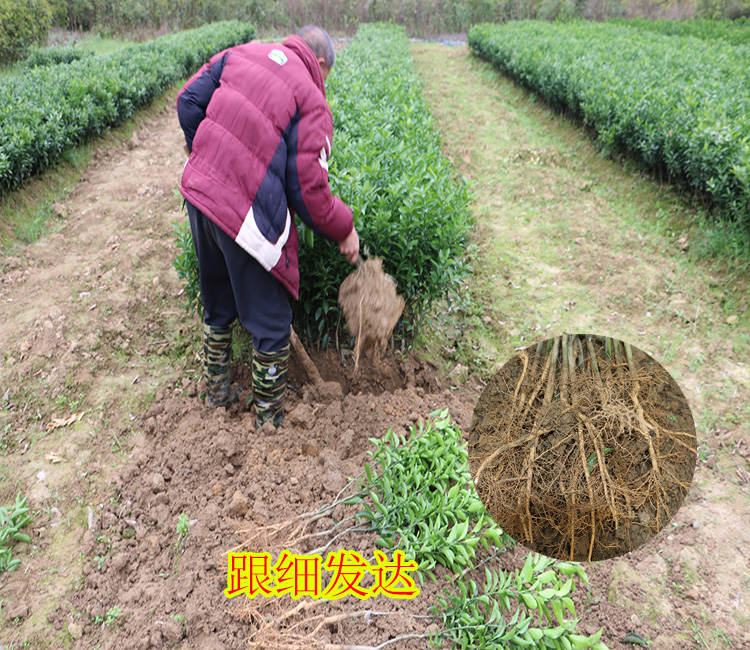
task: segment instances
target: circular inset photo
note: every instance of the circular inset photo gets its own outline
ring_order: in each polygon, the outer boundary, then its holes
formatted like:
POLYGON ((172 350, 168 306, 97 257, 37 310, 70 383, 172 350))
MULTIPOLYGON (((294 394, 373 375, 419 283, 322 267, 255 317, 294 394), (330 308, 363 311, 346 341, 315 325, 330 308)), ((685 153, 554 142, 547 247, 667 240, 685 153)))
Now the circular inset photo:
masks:
POLYGON ((489 381, 475 409, 468 442, 470 470, 481 500, 496 523, 518 542, 549 557, 575 561, 603 560, 631 552, 655 536, 677 513, 690 487, 696 463, 696 438, 693 417, 681 389, 665 369, 649 355, 626 342, 598 336, 565 334, 520 351, 489 381))

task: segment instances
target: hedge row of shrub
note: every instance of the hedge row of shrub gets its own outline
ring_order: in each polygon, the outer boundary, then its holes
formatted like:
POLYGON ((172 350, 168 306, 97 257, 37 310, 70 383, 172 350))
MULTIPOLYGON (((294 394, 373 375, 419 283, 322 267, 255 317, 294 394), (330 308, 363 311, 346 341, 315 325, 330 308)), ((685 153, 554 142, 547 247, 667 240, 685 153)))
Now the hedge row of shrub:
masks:
POLYGON ((735 20, 709 20, 705 19, 683 20, 667 20, 633 19, 613 21, 617 24, 643 31, 648 31, 673 36, 690 36, 705 40, 722 40, 733 45, 750 45, 750 20, 743 17, 735 20))
POLYGON ((581 23, 556 24, 522 22, 503 25, 478 25, 470 31, 469 42, 473 51, 546 99, 554 107, 572 112, 597 131, 600 144, 608 151, 628 152, 654 172, 704 200, 718 216, 750 227, 750 110, 750 47, 733 47, 722 41, 662 35, 609 24, 581 23))
MULTIPOLYGON (((399 292, 407 300, 406 321, 412 323, 437 300, 456 288, 465 268, 465 250, 471 221, 466 184, 455 181, 451 165, 441 154, 433 122, 421 92, 422 85, 413 68, 404 29, 393 25, 370 24, 360 26, 355 38, 340 55, 327 84, 327 94, 334 118, 334 139, 329 174, 332 190, 352 207, 363 251, 384 259, 384 269, 396 280, 399 292)), ((303 279, 296 313, 297 327, 325 346, 331 333, 340 323, 337 295, 340 282, 353 270, 334 245, 316 236, 310 246, 304 244, 306 234, 301 226, 300 272, 303 279)))
POLYGON ((50 46, 52 47, 33 48, 30 52, 24 63, 23 67, 27 70, 35 68, 53 65, 66 64, 94 56, 93 51, 71 46, 50 46))
POLYGON ((224 22, 159 38, 144 44, 131 46, 112 54, 81 59, 65 65, 39 67, 0 83, 0 195, 19 186, 30 176, 44 169, 58 160, 65 149, 120 123, 165 90, 167 86, 191 73, 214 53, 232 45, 250 40, 254 34, 254 27, 248 23, 224 22))

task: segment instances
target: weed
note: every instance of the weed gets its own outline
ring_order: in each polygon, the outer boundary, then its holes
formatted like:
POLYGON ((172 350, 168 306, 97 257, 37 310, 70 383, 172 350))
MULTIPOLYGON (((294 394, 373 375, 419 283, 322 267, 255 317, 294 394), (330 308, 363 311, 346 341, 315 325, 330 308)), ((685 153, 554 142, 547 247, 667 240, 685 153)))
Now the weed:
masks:
POLYGON ((689 368, 691 372, 697 372, 703 364, 704 360, 701 354, 696 354, 696 356, 690 361, 689 368))
POLYGON ((586 588, 586 595, 582 597, 581 601, 587 613, 591 612, 594 606, 598 605, 601 600, 601 596, 594 597, 593 593, 589 585, 587 583, 586 588))
POLYGON ((12 558, 12 542, 20 542, 31 543, 31 539, 28 534, 20 532, 21 528, 31 523, 32 519, 28 514, 30 508, 26 506, 27 498, 21 499, 20 492, 16 497, 15 504, 11 506, 0 508, 0 573, 17 569, 22 560, 12 558))
POLYGON ((121 610, 119 606, 114 606, 108 610, 104 623, 106 627, 109 627, 116 623, 119 625, 118 617, 120 616, 121 610))
POLYGON ((98 571, 101 571, 103 568, 107 558, 111 552, 112 542, 110 538, 102 534, 97 539, 97 544, 102 544, 106 547, 103 553, 95 555, 93 559, 94 562, 98 571))
POLYGON ((174 557, 174 570, 176 571, 179 563, 179 559, 184 549, 187 535, 189 531, 190 523, 187 515, 183 512, 178 517, 176 528, 176 538, 173 545, 174 557))
MULTIPOLYGON (((695 643, 694 647, 700 650, 723 650, 733 648, 733 644, 723 631, 716 627, 711 630, 711 639, 707 639, 703 632, 694 619, 690 616, 690 622, 695 643)), ((704 623, 706 617, 703 613, 704 623)))
POLYGON ((4 456, 8 454, 10 449, 11 441, 11 433, 12 427, 11 423, 7 423, 0 432, 0 456, 4 456))
POLYGON ((112 440, 111 445, 113 453, 123 452, 124 450, 122 443, 119 437, 115 434, 112 434, 112 440))
POLYGON ((80 395, 76 400, 65 395, 58 395, 56 402, 58 408, 64 411, 77 411, 79 406, 82 403, 83 399, 80 395))
POLYGON ((176 622, 182 626, 183 632, 183 636, 187 636, 187 623, 185 615, 179 614, 174 614, 169 616, 176 622))
POLYGON ((697 448, 698 456, 702 462, 706 462, 710 454, 710 449, 706 441, 702 441, 697 448))
POLYGON ((177 539, 176 546, 183 546, 186 537, 189 530, 189 521, 187 516, 185 513, 181 513, 178 518, 178 522, 176 527, 177 535, 177 539))
POLYGON ((122 613, 121 608, 116 605, 109 609, 106 614, 97 616, 92 619, 93 623, 97 625, 101 624, 105 627, 119 626, 122 622, 120 618, 119 618, 122 613))

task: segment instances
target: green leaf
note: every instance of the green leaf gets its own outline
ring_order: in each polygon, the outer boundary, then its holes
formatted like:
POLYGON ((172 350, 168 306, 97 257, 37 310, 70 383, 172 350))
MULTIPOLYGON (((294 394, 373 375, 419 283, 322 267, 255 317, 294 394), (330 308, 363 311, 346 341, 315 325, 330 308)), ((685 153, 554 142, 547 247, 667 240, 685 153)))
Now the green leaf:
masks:
POLYGON ((529 628, 526 633, 532 639, 536 641, 540 640, 544 637, 544 633, 541 629, 537 628, 529 628))
POLYGON ((530 582, 532 574, 533 568, 533 554, 529 554, 519 576, 521 584, 530 582))
POLYGON ((573 582, 572 578, 566 581, 562 587, 557 593, 558 596, 562 597, 568 595, 573 587, 573 582))
POLYGON ((566 628, 562 626, 558 626, 551 629, 548 628, 544 630, 544 635, 551 639, 558 639, 566 632, 566 628))
POLYGON ((556 619, 559 623, 563 623, 564 619, 563 615, 562 606, 557 599, 549 601, 556 619))
POLYGON ((587 637, 575 634, 571 634, 568 638, 576 649, 581 650, 588 648, 592 645, 587 637))
POLYGON ((523 592, 520 594, 526 606, 530 609, 537 609, 537 603, 535 598, 531 595, 527 593, 523 592))
POLYGON ((546 583, 551 581, 555 579, 557 575, 554 569, 550 569, 545 571, 538 576, 538 580, 542 583, 546 583))

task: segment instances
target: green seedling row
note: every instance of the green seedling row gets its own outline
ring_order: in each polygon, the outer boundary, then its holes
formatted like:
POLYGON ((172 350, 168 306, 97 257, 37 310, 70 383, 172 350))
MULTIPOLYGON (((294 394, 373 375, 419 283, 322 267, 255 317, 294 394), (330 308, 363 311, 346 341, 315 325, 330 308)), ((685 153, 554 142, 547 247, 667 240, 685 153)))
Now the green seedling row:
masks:
POLYGON ((646 31, 672 36, 689 36, 705 40, 722 40, 732 45, 750 45, 750 19, 744 16, 734 20, 710 20, 706 19, 682 20, 625 19, 613 21, 613 23, 633 28, 637 30, 646 31))
POLYGON ((28 178, 58 161, 64 150, 121 123, 164 91, 168 85, 192 73, 213 54, 229 46, 250 40, 255 32, 251 24, 230 21, 165 36, 143 44, 134 45, 108 55, 88 57, 71 61, 66 65, 51 65, 34 68, 22 75, 11 77, 0 83, 0 195, 18 187, 28 178))
POLYGON ((720 217, 750 227, 750 50, 750 46, 730 46, 726 41, 664 35, 613 24, 582 23, 548 23, 524 21, 500 26, 485 24, 474 27, 468 36, 471 50, 538 94, 557 109, 571 112, 597 131, 599 142, 608 153, 628 153, 656 174, 699 198, 720 217))
POLYGON ((95 56, 92 51, 72 46, 50 46, 52 47, 34 48, 24 62, 24 69, 29 70, 39 67, 63 64, 65 64, 95 56))
MULTIPOLYGON (((438 136, 422 93, 422 85, 413 67, 404 29, 394 25, 372 24, 360 26, 355 38, 339 56, 327 84, 327 95, 334 119, 334 139, 329 174, 332 190, 352 207, 364 255, 382 257, 384 270, 396 280, 398 292, 406 299, 405 324, 413 324, 430 305, 458 287, 458 280, 464 275, 467 234, 471 224, 466 183, 456 181, 451 164, 441 155, 438 136)), ((324 346, 341 322, 337 299, 339 284, 352 270, 335 246, 319 237, 311 237, 301 226, 300 272, 303 279, 296 315, 297 328, 324 346)))

